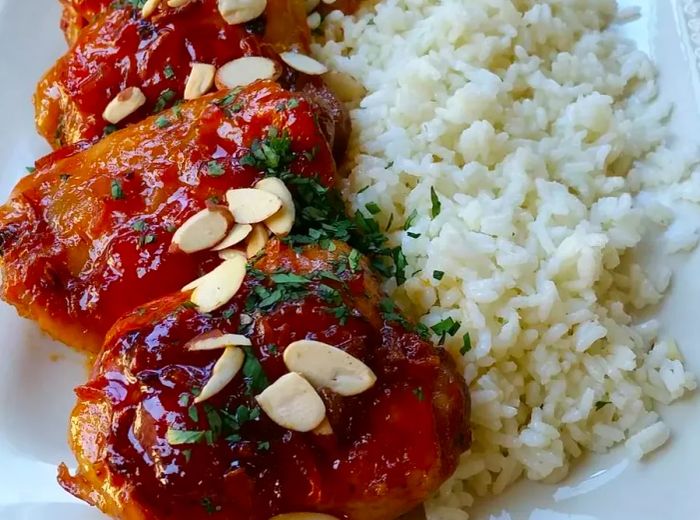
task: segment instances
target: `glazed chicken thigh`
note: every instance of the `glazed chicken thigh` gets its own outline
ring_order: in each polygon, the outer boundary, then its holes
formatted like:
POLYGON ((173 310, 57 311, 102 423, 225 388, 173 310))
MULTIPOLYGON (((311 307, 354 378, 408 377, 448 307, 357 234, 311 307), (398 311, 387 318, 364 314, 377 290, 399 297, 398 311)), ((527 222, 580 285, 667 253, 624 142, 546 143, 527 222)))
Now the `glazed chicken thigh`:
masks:
MULTIPOLYGON (((39 132, 55 148, 83 141, 94 142, 107 133, 170 107, 182 98, 193 63, 203 63, 219 67, 234 59, 246 56, 264 56, 279 62, 277 52, 293 49, 306 50, 310 40, 303 0, 268 0, 265 14, 245 24, 229 24, 219 12, 217 0, 194 0, 182 7, 169 7, 165 1, 147 18, 143 17, 136 1, 64 0, 64 25, 72 45, 69 51, 51 68, 40 82, 35 95, 36 120, 39 132), (139 88, 145 97, 144 105, 115 126, 101 117, 109 101, 128 88, 139 88)), ((309 80, 286 69, 282 79, 284 86, 303 85, 309 80)))
MULTIPOLYGON (((348 520, 392 520, 427 498, 455 468, 458 456, 469 446, 470 434, 465 417, 468 401, 465 385, 447 354, 407 329, 408 324, 382 298, 375 276, 342 242, 326 249, 312 245, 298 251, 273 240, 262 257, 249 264, 242 287, 229 302, 211 313, 198 312, 187 291, 174 293, 141 308, 120 320, 111 330, 88 383, 77 389, 78 401, 71 420, 71 441, 80 465, 75 477, 63 466, 59 480, 66 489, 117 519, 128 520, 173 520, 184 519, 267 520, 282 513, 317 512, 348 520), (317 426, 280 425, 279 418, 263 397, 291 376, 291 366, 312 383, 325 408, 325 420, 317 426), (291 353, 304 339, 338 348, 369 369, 375 378, 352 392, 344 392, 355 376, 341 372, 324 382, 321 372, 314 373, 313 362, 294 366, 291 353), (239 369, 214 396, 207 390, 230 350, 240 350, 239 369), (248 344, 200 350, 199 344, 224 335, 239 334, 250 340, 248 344)), ((308 351, 316 361, 328 353, 308 351)), ((286 397, 295 392, 285 386, 286 397)))
POLYGON ((106 331, 125 313, 142 304, 179 288, 220 261, 213 251, 187 255, 171 249, 172 234, 188 218, 211 203, 223 202, 227 189, 251 187, 266 174, 259 166, 245 162, 255 145, 265 144, 278 160, 288 161, 287 169, 296 176, 316 178, 322 186, 334 186, 335 168, 327 139, 317 123, 319 109, 300 95, 291 94, 272 82, 258 82, 237 94, 223 92, 185 104, 111 135, 83 152, 74 147, 62 149, 36 163, 36 171, 19 182, 7 203, 0 208, 0 252, 2 256, 2 298, 16 307, 22 315, 33 319, 52 336, 75 347, 95 352, 100 348, 106 331))

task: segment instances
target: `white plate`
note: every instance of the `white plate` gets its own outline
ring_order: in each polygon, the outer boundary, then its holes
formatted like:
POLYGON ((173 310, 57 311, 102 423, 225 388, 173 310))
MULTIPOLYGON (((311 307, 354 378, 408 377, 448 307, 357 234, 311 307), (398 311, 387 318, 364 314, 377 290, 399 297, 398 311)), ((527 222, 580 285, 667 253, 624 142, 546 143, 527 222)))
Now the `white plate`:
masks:
MULTIPOLYGON (((72 388, 83 380, 87 371, 83 360, 68 349, 44 338, 32 323, 18 318, 14 310, 3 303, 0 307, 0 329, 3 339, 0 375, 0 520, 95 520, 104 517, 61 490, 55 480, 57 463, 73 460, 66 444, 67 420, 73 401, 72 388)), ((640 464, 629 460, 620 449, 604 457, 592 456, 580 462, 566 481, 554 487, 522 482, 497 499, 483 500, 473 512, 473 519, 562 520, 699 520, 700 512, 700 398, 690 398, 660 412, 673 429, 673 442, 640 464)), ((29 164, 49 150, 34 130, 31 96, 38 78, 66 48, 58 27, 58 0, 0 0, 0 186, 0 196, 3 200, 29 164)), ((700 9, 700 0, 645 0, 632 3, 628 0, 621 5, 642 5, 642 18, 621 28, 658 62, 661 75, 661 95, 677 104, 672 126, 679 138, 700 137, 700 9)), ((690 369, 700 374, 700 351, 696 339, 700 334, 700 251, 685 259, 672 259, 679 264, 671 295, 660 310, 662 324, 679 340, 690 369)), ((700 221, 700 211, 690 211, 688 217, 700 221)))

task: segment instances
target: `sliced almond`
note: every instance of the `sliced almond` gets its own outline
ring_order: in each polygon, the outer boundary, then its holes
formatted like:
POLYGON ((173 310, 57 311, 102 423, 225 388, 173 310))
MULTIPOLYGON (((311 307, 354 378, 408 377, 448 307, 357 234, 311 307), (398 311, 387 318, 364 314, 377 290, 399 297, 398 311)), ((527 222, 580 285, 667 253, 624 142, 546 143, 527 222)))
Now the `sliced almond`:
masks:
POLYGON ((293 431, 306 432, 313 430, 324 420, 326 409, 322 399, 306 379, 296 373, 292 372, 281 377, 256 397, 258 403, 272 421, 283 427, 293 431))
POLYGON ((318 426, 312 431, 315 435, 324 436, 332 435, 333 431, 332 427, 326 416, 319 426, 318 426))
POLYGON ((213 270, 183 288, 183 292, 194 289, 190 297, 191 301, 197 306, 199 311, 204 313, 211 312, 224 305, 239 291, 246 274, 246 260, 240 256, 225 261, 213 270))
POLYGON ((290 67, 300 72, 310 75, 320 75, 326 73, 328 70, 325 65, 310 57, 304 54, 293 52, 284 52, 280 54, 280 58, 290 67))
POLYGON ((287 513, 274 516, 269 520, 339 520, 337 517, 321 513, 307 512, 299 512, 295 513, 287 513))
POLYGON ((214 65, 203 63, 193 63, 185 88, 184 95, 184 100, 191 100, 198 99, 209 91, 213 85, 216 72, 216 68, 214 65))
POLYGON ((150 17, 155 11, 160 3, 161 0, 146 0, 142 8, 141 13, 142 18, 146 19, 150 17))
POLYGON ((146 98, 142 91, 137 87, 129 87, 117 95, 106 107, 102 115, 103 119, 112 124, 116 124, 135 112, 146 103, 146 98))
POLYGON ((245 358, 245 354, 240 348, 234 347, 226 347, 223 353, 214 366, 212 370, 212 375, 208 381, 194 401, 196 403, 200 403, 212 397, 218 393, 230 383, 240 370, 243 365, 245 358))
POLYGON ((342 396, 350 396, 360 394, 374 385, 376 381, 376 376, 368 366, 358 359, 342 350, 322 342, 310 340, 301 340, 292 343, 285 349, 283 357, 285 364, 290 371, 298 372, 317 388, 327 388, 342 396))
POLYGON ((227 190, 226 197, 230 210, 236 223, 243 224, 252 224, 262 222, 276 213, 282 206, 282 200, 277 196, 266 191, 252 188, 243 188, 227 190))
POLYGON ((238 257, 242 258, 247 261, 247 256, 245 252, 241 250, 232 248, 230 249, 225 249, 218 252, 218 255, 221 260, 229 260, 233 258, 238 257))
POLYGON ((170 7, 176 8, 183 7, 189 4, 193 0, 168 0, 166 4, 170 7))
POLYGON ((229 25, 243 24, 260 16, 265 10, 267 4, 267 0, 218 0, 218 9, 221 15, 229 25))
POLYGON ((212 249, 215 251, 222 251, 240 243, 241 242, 246 239, 251 232, 253 228, 250 224, 234 224, 225 238, 212 249))
POLYGON ((248 239, 246 251, 247 258, 251 258, 255 256, 264 249, 269 239, 269 232, 266 226, 261 224, 255 224, 252 232, 248 239))
POLYGON ((172 245, 178 249, 186 253, 192 253, 208 249, 216 245, 227 237, 228 232, 232 222, 232 218, 226 209, 222 207, 207 208, 195 214, 182 224, 175 232, 172 239, 172 245))
POLYGON ((366 90, 360 82, 348 74, 337 71, 329 71, 323 75, 323 80, 329 88, 335 95, 339 99, 344 102, 354 102, 358 101, 366 94, 366 90))
POLYGON ((217 88, 221 90, 234 88, 248 85, 258 80, 269 79, 275 79, 280 76, 281 71, 277 64, 273 60, 262 57, 244 57, 230 61, 219 68, 215 78, 217 88))
POLYGON ((282 202, 282 206, 279 211, 264 221, 265 225, 277 236, 286 236, 291 230, 294 224, 296 213, 293 198, 291 193, 283 181, 275 177, 267 177, 256 184, 256 188, 267 192, 277 196, 282 202))
POLYGON ((232 346, 252 346, 250 339, 245 336, 238 334, 224 334, 220 331, 213 331, 201 335, 189 341, 185 347, 191 351, 199 351, 216 350, 232 346))

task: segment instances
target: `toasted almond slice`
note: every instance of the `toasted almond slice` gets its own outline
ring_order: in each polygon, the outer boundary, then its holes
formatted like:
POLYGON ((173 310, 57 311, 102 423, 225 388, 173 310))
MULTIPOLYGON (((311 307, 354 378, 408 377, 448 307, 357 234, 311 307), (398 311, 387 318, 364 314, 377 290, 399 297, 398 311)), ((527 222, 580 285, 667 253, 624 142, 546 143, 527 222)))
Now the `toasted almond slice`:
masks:
POLYGON ((198 351, 215 350, 233 346, 251 346, 252 344, 248 337, 238 334, 224 334, 219 330, 202 334, 191 340, 186 344, 186 348, 191 351, 198 351))
POLYGON ((256 188, 267 192, 277 196, 282 202, 282 206, 279 211, 264 221, 265 225, 277 236, 286 236, 291 230, 294 224, 296 214, 295 207, 292 195, 283 181, 275 177, 267 177, 256 184, 256 188))
POLYGON ((242 24, 259 17, 264 12, 267 4, 267 0, 218 0, 218 8, 221 15, 229 25, 242 24))
POLYGON ((264 249, 269 239, 269 232, 266 226, 261 224, 254 224, 252 232, 248 239, 246 252, 247 258, 251 258, 255 256, 264 249))
POLYGON ((218 69, 215 80, 217 88, 221 90, 234 88, 248 85, 258 80, 269 79, 275 79, 280 76, 281 71, 277 64, 273 60, 262 57, 243 57, 228 62, 218 69))
POLYGON ((251 232, 253 228, 250 224, 234 224, 226 237, 212 249, 215 251, 221 251, 229 248, 245 240, 251 232))
POLYGON ((316 29, 321 25, 322 19, 320 13, 316 12, 314 12, 307 16, 307 25, 311 30, 315 30, 316 29))
POLYGON ((325 65, 310 57, 304 54, 293 52, 284 52, 280 54, 280 58, 290 67, 300 72, 310 75, 320 75, 326 73, 328 70, 325 65))
POLYGON ((142 8, 141 13, 142 18, 146 19, 150 17, 155 11, 160 3, 161 0, 146 0, 142 8))
POLYGON ((214 78, 216 73, 216 68, 214 65, 203 63, 193 63, 191 69, 185 88, 184 95, 184 100, 192 100, 197 99, 205 94, 211 89, 214 82, 214 78))
POLYGON ((362 84, 353 77, 345 73, 337 71, 329 71, 323 75, 323 80, 329 88, 336 96, 339 99, 344 102, 352 102, 359 101, 365 95, 366 90, 362 84))
POLYGON ((183 7, 189 4, 193 0, 168 0, 166 4, 170 7, 176 8, 183 7))
POLYGON ((376 376, 370 368, 361 361, 342 350, 322 342, 310 340, 301 340, 292 343, 285 349, 283 357, 285 364, 290 371, 298 372, 317 388, 327 388, 342 396, 350 396, 359 394, 373 386, 376 381, 376 376))
POLYGON ((215 206, 202 210, 191 217, 180 226, 173 235, 172 241, 172 245, 178 249, 186 253, 192 253, 208 249, 214 246, 227 237, 232 221, 232 219, 226 208, 215 206))
POLYGON ((146 98, 140 88, 136 87, 129 87, 117 95, 106 107, 102 115, 105 120, 112 124, 118 123, 136 111, 146 103, 146 98))
POLYGON ((218 393, 230 383, 240 370, 243 365, 245 358, 245 354, 239 347, 226 347, 223 353, 212 369, 212 375, 208 381, 194 401, 196 403, 200 403, 212 397, 218 393))
POLYGON ((225 261, 213 270, 183 288, 183 292, 194 289, 190 297, 191 301, 197 306, 199 311, 204 313, 211 312, 224 305, 234 296, 240 288, 246 275, 246 260, 240 256, 225 261))
POLYGON ((320 425, 315 428, 312 432, 316 435, 325 436, 333 434, 333 430, 331 425, 326 416, 320 425))
POLYGON ((274 516, 269 520, 339 520, 337 517, 321 513, 307 512, 299 512, 295 513, 287 513, 274 516))
POLYGON ((235 221, 240 224, 252 224, 262 222, 277 212, 282 206, 282 201, 278 196, 263 190, 251 188, 243 188, 241 189, 232 189, 227 191, 226 198, 231 212, 235 221))
POLYGON ((257 402, 269 417, 276 423, 284 428, 295 431, 306 432, 313 430, 323 421, 326 411, 323 401, 308 381, 294 371, 281 377, 256 397, 257 402))
POLYGON ((221 260, 229 260, 233 258, 238 257, 242 258, 247 261, 247 256, 244 251, 237 249, 231 248, 229 249, 225 249, 218 252, 218 255, 221 260))

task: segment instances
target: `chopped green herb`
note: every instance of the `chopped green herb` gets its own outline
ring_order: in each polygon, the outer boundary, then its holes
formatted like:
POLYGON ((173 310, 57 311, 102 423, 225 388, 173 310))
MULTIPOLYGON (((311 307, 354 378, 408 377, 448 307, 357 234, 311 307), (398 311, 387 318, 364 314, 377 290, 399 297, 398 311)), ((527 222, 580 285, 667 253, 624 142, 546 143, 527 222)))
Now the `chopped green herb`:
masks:
POLYGON ((263 391, 270 384, 260 362, 255 355, 251 347, 244 347, 245 355, 245 359, 243 367, 243 373, 246 385, 246 393, 249 395, 257 394, 263 391))
POLYGON ((366 185, 357 192, 357 194, 360 194, 364 192, 370 188, 370 185, 366 185))
POLYGON ((177 226, 171 223, 168 223, 165 228, 168 233, 173 233, 177 230, 177 226))
POLYGON ((350 269, 353 273, 357 272, 359 268, 361 259, 361 254, 355 248, 348 254, 348 265, 350 269))
POLYGON ((189 463, 192 453, 191 449, 184 449, 186 450, 182 450, 182 454, 184 455, 185 459, 186 462, 189 463))
POLYGON ((414 395, 418 398, 419 401, 423 401, 425 396, 424 397, 424 392, 422 388, 423 387, 418 387, 413 390, 414 395))
POLYGON ((184 407, 188 405, 190 397, 191 394, 186 393, 182 393, 178 399, 178 403, 179 405, 184 407))
POLYGON ((384 230, 385 232, 389 231, 393 223, 394 217, 394 213, 391 213, 388 221, 386 225, 384 230))
POLYGON ((422 235, 418 233, 408 232, 407 231, 407 236, 408 236, 413 239, 416 239, 420 237, 422 235))
POLYGON ((443 271, 435 270, 434 270, 432 275, 435 280, 439 280, 438 281, 443 279, 445 273, 443 271))
POLYGON ((598 411, 600 410, 607 405, 612 403, 609 401, 597 401, 595 404, 595 410, 598 411))
POLYGON ((193 444, 200 442, 205 438, 205 431, 199 431, 177 430, 170 428, 168 428, 166 435, 167 442, 172 445, 193 444))
POLYGON ((381 208, 374 202, 370 202, 365 205, 365 208, 373 215, 375 215, 381 212, 381 208))
POLYGON ((222 176, 225 172, 224 168, 218 160, 212 160, 207 163, 207 173, 209 176, 216 177, 222 176))
POLYGON ((285 172, 294 157, 291 150, 291 140, 286 131, 280 135, 279 131, 274 127, 270 127, 266 138, 262 140, 255 140, 252 144, 249 153, 240 160, 241 165, 251 166, 263 171, 271 175, 280 175, 285 172))
POLYGON ((278 346, 274 344, 271 344, 267 346, 267 352, 269 352, 271 354, 276 355, 278 352, 278 346))
POLYGON ((196 406, 197 405, 193 405, 188 408, 188 415, 192 421, 197 422, 199 421, 199 417, 198 410, 196 406))
POLYGON ((440 336, 439 344, 441 345, 445 343, 446 336, 454 336, 457 332, 461 326, 461 323, 455 320, 451 317, 447 317, 449 318, 444 319, 435 325, 430 328, 436 335, 440 336))
POLYGON ((125 198, 121 182, 119 180, 113 179, 111 182, 111 195, 113 199, 118 200, 125 198))
POLYGON ((441 210, 441 203, 439 198, 434 188, 435 187, 431 187, 430 193, 431 201, 431 214, 432 218, 436 218, 440 214, 441 210))
POLYGON ((171 89, 167 89, 162 91, 155 103, 153 111, 154 114, 158 113, 164 110, 169 103, 175 99, 176 92, 171 89))
POLYGON ((408 264, 405 256, 400 246, 397 246, 392 251, 392 255, 394 263, 394 274, 396 281, 398 285, 402 285, 406 281, 405 270, 408 264))
POLYGON ((59 179, 63 182, 67 181, 70 177, 72 175, 65 173, 59 175, 59 179))
POLYGON ((292 98, 287 101, 286 105, 288 109, 294 109, 298 107, 299 105, 299 100, 296 98, 292 98))
POLYGON ((466 333, 463 337, 463 344, 461 348, 460 349, 460 355, 464 355, 471 350, 472 347, 471 340, 469 333, 466 333))
POLYGON ((155 119, 155 124, 158 128, 163 129, 169 127, 172 123, 166 116, 162 115, 155 119))
POLYGON ((137 220, 132 224, 132 228, 136 231, 138 232, 142 232, 146 230, 147 226, 145 221, 141 219, 140 219, 138 220, 137 220))
POLYGON ((209 514, 213 514, 221 510, 221 506, 216 506, 213 501, 210 497, 204 497, 200 502, 205 511, 209 514))
POLYGON ((172 79, 175 75, 175 73, 171 65, 166 65, 164 69, 164 75, 166 79, 172 79))
POLYGON ((257 447, 258 451, 269 451, 270 447, 270 442, 268 441, 260 441, 257 443, 257 447))
POLYGON ((198 308, 196 304, 194 302, 190 301, 186 301, 179 305, 180 310, 181 309, 186 310, 195 310, 198 308))
POLYGON ((107 136, 110 135, 118 130, 118 126, 111 124, 107 125, 106 125, 103 131, 103 136, 107 136))
POLYGON ((227 309, 223 311, 222 312, 222 317, 227 320, 228 320, 234 315, 235 311, 234 309, 227 309))
POLYGON ((147 245, 153 243, 156 239, 156 235, 151 233, 144 235, 140 237, 139 241, 139 245, 142 246, 147 245))
POLYGON ((406 220, 403 227, 404 230, 408 230, 414 223, 418 215, 417 211, 414 209, 409 215, 406 220))
POLYGON ((33 166, 27 166, 25 168, 28 173, 34 173, 36 170, 37 169, 33 166))
POLYGON ((275 273, 270 276, 270 278, 274 283, 279 284, 306 284, 310 282, 309 278, 291 273, 275 273))

